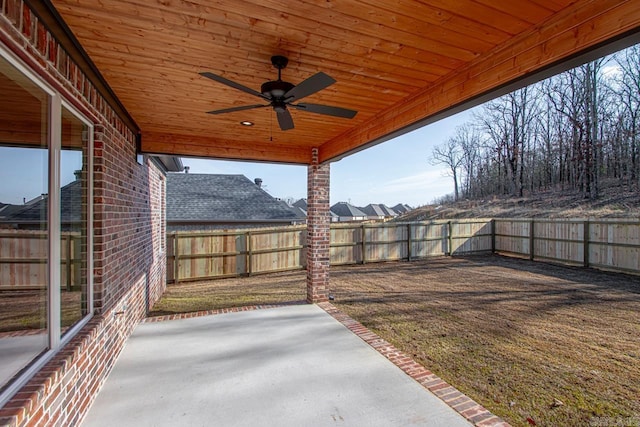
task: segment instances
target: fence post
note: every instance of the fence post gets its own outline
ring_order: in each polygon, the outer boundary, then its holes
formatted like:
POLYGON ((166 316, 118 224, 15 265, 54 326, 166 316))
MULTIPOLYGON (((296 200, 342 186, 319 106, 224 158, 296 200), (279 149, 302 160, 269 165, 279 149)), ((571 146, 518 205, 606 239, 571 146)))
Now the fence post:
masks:
POLYGON ((361 234, 362 254, 362 264, 366 264, 366 231, 364 222, 361 226, 361 234))
POLYGON ((174 237, 174 284, 177 285, 179 281, 179 236, 177 233, 173 235, 174 237))
POLYGON ((252 253, 251 236, 251 232, 249 231, 245 234, 246 238, 246 249, 247 253, 246 264, 246 274, 251 277, 252 271, 252 253))
POLYGON ((452 222, 448 220, 447 225, 447 244, 448 254, 449 256, 453 256, 453 249, 452 228, 452 222))
POLYGON ((412 225, 410 222, 407 226, 407 234, 408 232, 407 241, 407 255, 408 261, 412 261, 412 225))
POLYGON ((589 245, 590 239, 590 225, 588 220, 585 220, 583 224, 583 265, 586 269, 590 264, 590 255, 589 251, 590 251, 589 245))
POLYGON ((496 220, 492 218, 491 223, 491 250, 492 254, 495 254, 496 250, 496 220))
POLYGON ((529 255, 530 260, 534 260, 534 220, 530 220, 530 226, 529 247, 529 255))

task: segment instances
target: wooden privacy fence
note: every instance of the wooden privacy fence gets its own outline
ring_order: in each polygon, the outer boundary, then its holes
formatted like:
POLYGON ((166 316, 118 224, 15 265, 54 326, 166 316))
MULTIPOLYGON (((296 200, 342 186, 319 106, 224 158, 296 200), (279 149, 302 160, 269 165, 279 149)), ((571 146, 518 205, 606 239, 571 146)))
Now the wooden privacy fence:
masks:
POLYGON ((175 282, 183 280, 197 280, 207 278, 217 278, 292 270, 304 268, 306 253, 306 227, 298 226, 274 229, 201 232, 181 232, 167 233, 167 280, 175 282))
MULTIPOLYGON (((472 220, 444 220, 409 223, 364 223, 332 224, 330 234, 330 265, 356 264, 397 260, 410 260, 445 255, 456 255, 494 252, 540 260, 551 261, 630 273, 640 273, 640 222, 627 220, 497 219, 476 219, 472 220)), ((306 226, 273 229, 205 232, 178 232, 168 234, 168 252, 167 279, 174 282, 267 273, 306 268, 306 226)))
MULTIPOLYGON (((45 287, 48 281, 47 275, 48 249, 47 233, 42 231, 1 229, 0 234, 0 291, 13 290, 20 290, 41 289, 45 287)), ((81 236, 79 232, 62 232, 61 237, 61 287, 71 290, 75 286, 79 286, 81 281, 80 269, 82 264, 81 245, 81 236)))
MULTIPOLYGON (((238 276, 302 269, 306 267, 306 226, 297 226, 275 229, 202 232, 176 232, 167 234, 167 280, 174 282, 238 276)), ((338 265, 397 260, 409 260, 449 254, 461 254, 491 251, 492 237, 491 220, 436 221, 413 223, 372 223, 331 224, 330 253, 330 264, 338 265)))
POLYGON ((631 220, 605 220, 586 220, 538 219, 534 220, 514 219, 495 219, 493 228, 494 240, 494 251, 506 254, 525 256, 532 260, 556 261, 569 264, 630 273, 640 273, 640 222, 631 220))
MULTIPOLYGON (((330 264, 335 265, 356 264, 397 260, 410 260, 442 255, 456 255, 493 252, 539 260, 552 261, 629 273, 640 273, 640 222, 628 220, 496 219, 475 219, 405 223, 362 223, 332 224, 330 234, 330 264)), ((238 276, 301 269, 306 266, 306 226, 296 226, 270 229, 203 232, 176 232, 167 234, 167 280, 174 282, 238 276)), ((39 231, 13 230, 0 230, 0 291, 42 288, 46 282, 47 242, 46 233, 39 231)), ((81 283, 81 233, 62 233, 61 252, 62 264, 61 286, 69 289, 81 283)))

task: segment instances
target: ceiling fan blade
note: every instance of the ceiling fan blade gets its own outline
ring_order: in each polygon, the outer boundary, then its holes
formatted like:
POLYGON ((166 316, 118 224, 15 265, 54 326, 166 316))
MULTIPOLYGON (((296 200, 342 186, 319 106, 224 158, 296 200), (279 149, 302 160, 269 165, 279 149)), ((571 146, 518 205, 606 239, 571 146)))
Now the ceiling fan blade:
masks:
POLYGON ((296 101, 315 93, 331 85, 337 81, 323 72, 318 72, 318 73, 306 79, 283 95, 286 100, 296 101))
POLYGON ((261 93, 256 91, 241 84, 232 81, 223 77, 210 72, 202 72, 198 74, 236 89, 240 90, 246 93, 268 100, 271 100, 261 93))
POLYGON ((294 125, 292 117, 289 111, 286 108, 281 110, 277 110, 277 117, 280 128, 284 131, 286 130, 293 129, 294 125))
POLYGON ((225 109, 209 111, 206 113, 211 114, 221 114, 238 111, 268 107, 270 106, 268 105, 256 104, 258 105, 251 105, 234 107, 225 109))
POLYGON ((330 106, 324 105, 303 103, 294 105, 292 104, 288 104, 292 107, 297 109, 314 113, 338 117, 352 119, 357 113, 357 111, 347 109, 339 107, 330 106))

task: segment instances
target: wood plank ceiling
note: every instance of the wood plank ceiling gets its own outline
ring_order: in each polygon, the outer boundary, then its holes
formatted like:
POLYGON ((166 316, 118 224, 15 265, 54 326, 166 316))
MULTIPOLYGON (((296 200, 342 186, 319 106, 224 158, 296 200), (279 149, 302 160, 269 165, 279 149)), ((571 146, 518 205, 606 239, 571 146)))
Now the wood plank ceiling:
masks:
POLYGON ((334 159, 518 79, 615 38, 635 32, 640 28, 640 6, 638 0, 419 0, 190 0, 52 0, 53 4, 141 129, 143 150, 150 153, 295 163, 309 163, 312 147, 319 147, 321 161, 334 159), (207 70, 259 91, 261 83, 278 77, 270 62, 271 55, 284 55, 290 59, 282 78, 295 84, 322 70, 338 82, 303 101, 358 110, 356 118, 349 120, 293 110, 294 130, 280 131, 274 111, 268 108, 212 116, 205 111, 259 103, 259 99, 198 75, 207 70), (243 119, 256 123, 251 128, 239 125, 243 119))

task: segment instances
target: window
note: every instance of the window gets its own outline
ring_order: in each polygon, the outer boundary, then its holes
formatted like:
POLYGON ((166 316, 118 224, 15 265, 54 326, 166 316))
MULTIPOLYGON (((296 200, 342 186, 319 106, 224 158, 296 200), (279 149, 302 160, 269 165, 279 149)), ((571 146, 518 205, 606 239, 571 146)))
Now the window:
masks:
POLYGON ((61 331, 63 335, 72 326, 89 314, 89 304, 87 271, 88 213, 89 202, 88 191, 88 147, 89 127, 63 106, 62 111, 62 126, 60 174, 60 211, 61 233, 61 260, 60 283, 62 292, 61 305, 61 331))
POLYGON ((89 318, 92 312, 91 278, 92 264, 92 205, 92 126, 61 99, 59 95, 35 78, 15 59, 0 49, 0 405, 61 347, 89 318))

